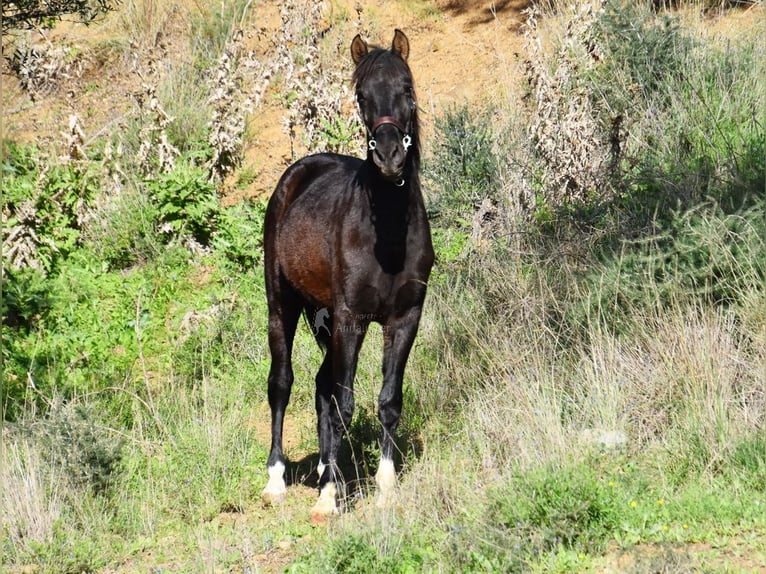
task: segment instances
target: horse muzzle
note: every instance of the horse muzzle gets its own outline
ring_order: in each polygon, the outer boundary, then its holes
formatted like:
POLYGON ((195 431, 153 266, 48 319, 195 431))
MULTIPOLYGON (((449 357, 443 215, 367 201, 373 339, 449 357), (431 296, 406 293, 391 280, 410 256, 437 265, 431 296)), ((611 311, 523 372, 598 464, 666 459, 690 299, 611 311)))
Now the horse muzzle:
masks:
POLYGON ((377 119, 370 130, 371 137, 368 142, 369 153, 382 178, 389 181, 396 182, 402 181, 408 150, 412 143, 412 137, 407 133, 403 125, 390 115, 377 119))

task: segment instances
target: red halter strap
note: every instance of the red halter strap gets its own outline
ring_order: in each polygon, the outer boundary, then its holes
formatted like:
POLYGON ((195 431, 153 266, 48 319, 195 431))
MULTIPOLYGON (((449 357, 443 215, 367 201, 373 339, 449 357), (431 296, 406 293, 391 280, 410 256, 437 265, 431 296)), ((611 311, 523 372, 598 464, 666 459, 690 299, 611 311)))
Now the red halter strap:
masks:
POLYGON ((370 130, 371 134, 374 134, 377 129, 381 126, 386 124, 390 124, 394 126, 402 133, 406 133, 407 131, 405 127, 395 118, 391 116, 382 116, 375 121, 372 126, 370 130))

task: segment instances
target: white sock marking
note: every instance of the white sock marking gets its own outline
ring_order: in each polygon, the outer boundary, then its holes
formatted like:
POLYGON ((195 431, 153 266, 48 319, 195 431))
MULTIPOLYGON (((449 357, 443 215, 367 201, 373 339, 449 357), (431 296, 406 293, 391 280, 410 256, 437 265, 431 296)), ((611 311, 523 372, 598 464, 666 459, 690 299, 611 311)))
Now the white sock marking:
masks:
POLYGON ((391 502, 396 486, 396 476, 394 462, 393 460, 384 458, 380 462, 378 470, 376 474, 376 482, 378 489, 377 503, 378 507, 385 506, 391 502))
POLYGON ((321 489, 319 498, 312 509, 312 515, 324 516, 338 513, 338 510, 336 500, 337 488, 335 482, 329 482, 321 489))
POLYGON ((278 462, 267 469, 269 479, 267 484, 263 491, 262 495, 264 498, 268 498, 275 502, 280 502, 286 493, 286 485, 284 480, 285 464, 278 462))

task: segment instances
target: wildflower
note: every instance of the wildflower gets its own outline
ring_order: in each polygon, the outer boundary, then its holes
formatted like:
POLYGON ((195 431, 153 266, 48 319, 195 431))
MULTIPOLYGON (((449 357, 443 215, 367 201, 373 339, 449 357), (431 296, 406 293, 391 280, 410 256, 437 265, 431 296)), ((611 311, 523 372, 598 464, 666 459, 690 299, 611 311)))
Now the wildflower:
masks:
POLYGON ((630 503, 630 507, 632 508, 636 508, 638 505, 637 501, 633 500, 630 503))
POLYGON ((663 498, 659 498, 657 501, 657 505, 659 506, 663 506, 665 503, 664 499, 663 498))

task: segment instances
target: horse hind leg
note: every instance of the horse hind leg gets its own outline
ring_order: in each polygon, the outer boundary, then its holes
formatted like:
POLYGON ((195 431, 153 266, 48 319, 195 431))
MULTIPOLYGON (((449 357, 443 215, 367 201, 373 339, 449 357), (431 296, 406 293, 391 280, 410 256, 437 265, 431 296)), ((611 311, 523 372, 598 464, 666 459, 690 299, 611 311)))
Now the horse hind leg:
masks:
POLYGON ((331 459, 332 427, 332 419, 331 410, 334 404, 333 391, 334 385, 332 361, 332 352, 328 350, 316 377, 316 399, 317 431, 319 443, 319 461, 317 469, 320 487, 320 495, 311 512, 312 522, 316 524, 322 523, 327 516, 339 513, 337 504, 338 492, 335 480, 329 478, 339 472, 335 466, 335 462, 331 459))
POLYGON ((278 288, 270 289, 267 293, 269 304, 269 345, 271 356, 271 362, 268 380, 268 397, 271 413, 271 447, 267 465, 269 480, 262 493, 262 501, 267 504, 280 504, 286 499, 286 486, 284 475, 286 466, 282 446, 282 439, 284 416, 289 400, 294 378, 291 361, 292 347, 298 320, 302 309, 301 301, 291 288, 281 281, 278 288))
POLYGON ((364 337, 365 329, 357 328, 351 320, 339 322, 337 312, 333 320, 334 329, 326 356, 317 378, 317 407, 320 448, 320 477, 319 482, 320 496, 311 511, 312 522, 321 523, 330 515, 339 513, 338 501, 345 498, 345 483, 338 464, 341 441, 348 429, 353 415, 354 405, 354 395, 353 386, 359 351, 364 337))

